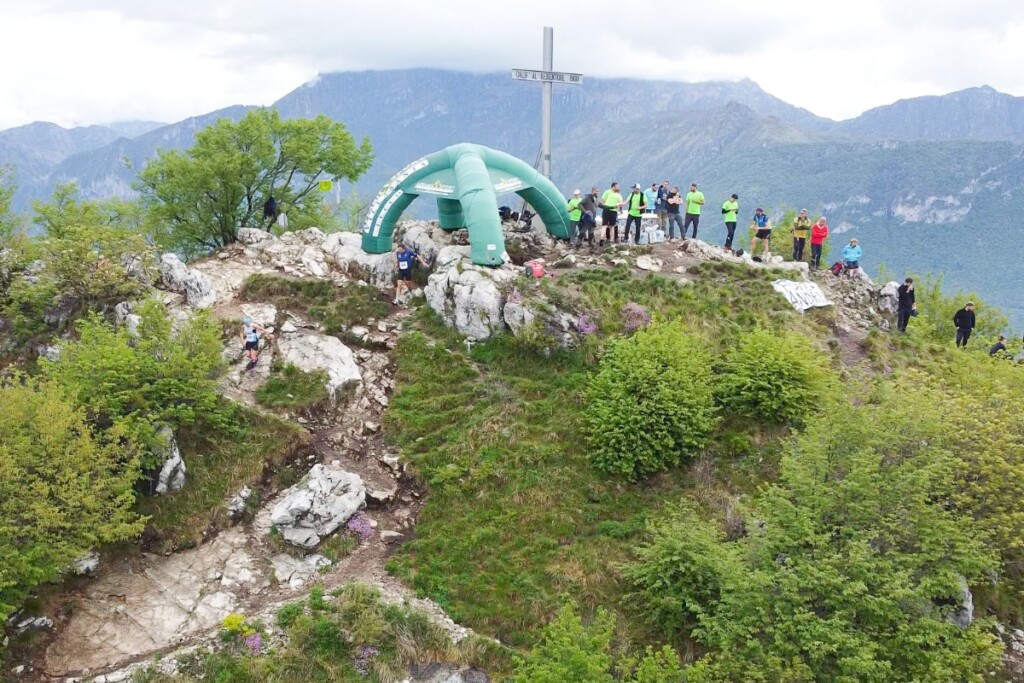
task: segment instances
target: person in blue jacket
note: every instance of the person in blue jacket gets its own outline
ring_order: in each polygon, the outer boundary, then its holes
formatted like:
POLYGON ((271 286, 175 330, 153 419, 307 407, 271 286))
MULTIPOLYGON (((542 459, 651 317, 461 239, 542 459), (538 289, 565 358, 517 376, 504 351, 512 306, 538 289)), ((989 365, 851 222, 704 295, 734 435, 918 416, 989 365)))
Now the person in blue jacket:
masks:
POLYGON ((858 243, 858 239, 854 238, 842 249, 842 257, 844 264, 844 268, 847 273, 854 276, 859 268, 859 262, 862 256, 862 250, 858 243))

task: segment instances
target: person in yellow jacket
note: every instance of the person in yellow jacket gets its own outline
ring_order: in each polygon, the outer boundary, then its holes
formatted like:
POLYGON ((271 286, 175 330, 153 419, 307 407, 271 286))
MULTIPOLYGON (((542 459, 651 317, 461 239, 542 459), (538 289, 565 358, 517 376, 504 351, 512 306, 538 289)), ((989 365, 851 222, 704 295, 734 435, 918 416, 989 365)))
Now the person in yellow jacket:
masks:
POLYGON ((692 238, 696 240, 701 209, 705 202, 704 195, 697 188, 696 183, 691 183, 690 190, 685 197, 686 209, 683 230, 683 237, 685 240, 687 228, 692 224, 693 228, 692 233, 692 238))
POLYGON ((599 246, 604 246, 605 242, 611 240, 611 231, 614 226, 615 237, 615 241, 618 242, 618 210, 623 205, 623 200, 622 196, 619 192, 619 183, 613 182, 608 190, 603 193, 601 198, 602 218, 602 224, 604 231, 604 238, 599 240, 599 246))
POLYGON ((802 261, 806 242, 810 234, 811 224, 806 209, 802 209, 794 221, 793 228, 793 261, 802 261))
POLYGON ((577 246, 580 242, 580 235, 579 230, 582 213, 581 202, 582 204, 582 195, 581 190, 577 189, 573 192, 573 197, 567 202, 567 209, 570 220, 569 240, 570 246, 577 246))
POLYGON ((635 230, 634 243, 639 244, 641 225, 641 219, 646 207, 646 197, 638 182, 633 187, 631 193, 626 201, 627 205, 627 219, 623 239, 623 243, 629 243, 630 224, 635 224, 635 230))

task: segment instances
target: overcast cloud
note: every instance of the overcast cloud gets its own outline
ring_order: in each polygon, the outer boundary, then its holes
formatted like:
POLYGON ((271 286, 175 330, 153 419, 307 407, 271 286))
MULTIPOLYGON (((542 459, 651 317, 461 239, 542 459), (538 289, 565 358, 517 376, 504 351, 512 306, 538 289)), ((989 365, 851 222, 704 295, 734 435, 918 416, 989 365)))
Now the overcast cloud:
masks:
POLYGON ((555 27, 555 69, 595 76, 652 78, 687 81, 750 78, 774 95, 823 116, 841 119, 898 99, 945 92, 986 84, 1012 94, 1024 96, 1024 4, 1000 0, 951 1, 947 0, 720 0, 716 2, 592 2, 448 0, 335 1, 281 0, 0 0, 0 25, 5 26, 3 74, 0 78, 0 129, 41 119, 67 126, 135 119, 174 121, 234 104, 269 104, 322 71, 427 67, 484 71, 540 67, 542 25, 555 27))

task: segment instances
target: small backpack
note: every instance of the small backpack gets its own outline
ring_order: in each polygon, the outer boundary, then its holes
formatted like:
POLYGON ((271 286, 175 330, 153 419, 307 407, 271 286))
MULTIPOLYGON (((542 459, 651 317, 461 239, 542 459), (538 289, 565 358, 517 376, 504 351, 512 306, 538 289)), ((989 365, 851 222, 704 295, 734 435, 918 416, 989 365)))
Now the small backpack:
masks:
POLYGON ((844 267, 842 262, 835 262, 830 268, 830 272, 834 275, 841 275, 843 271, 843 267, 844 267))

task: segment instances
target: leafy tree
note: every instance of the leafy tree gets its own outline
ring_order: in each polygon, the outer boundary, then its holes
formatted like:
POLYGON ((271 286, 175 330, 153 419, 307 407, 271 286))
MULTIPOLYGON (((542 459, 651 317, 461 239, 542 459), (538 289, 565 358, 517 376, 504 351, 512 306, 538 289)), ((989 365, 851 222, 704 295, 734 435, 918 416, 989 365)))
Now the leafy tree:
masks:
MULTIPOLYGON (((63 345, 59 361, 44 364, 44 373, 87 407, 93 423, 102 429, 120 425, 146 446, 157 447, 156 433, 160 426, 167 425, 174 429, 199 422, 230 428, 234 413, 230 404, 220 400, 217 378, 223 367, 219 326, 204 312, 198 312, 174 333, 163 306, 156 301, 148 301, 137 310, 141 318, 136 337, 123 328, 116 329, 95 314, 78 322, 79 340, 63 345)), ((144 459, 143 465, 148 468, 158 464, 144 459)))
POLYGON ((762 329, 755 329, 741 337, 726 355, 716 391, 720 403, 724 410, 769 422, 782 423, 799 423, 814 409, 825 391, 828 377, 820 351, 814 348, 805 336, 792 332, 775 332, 762 329))
POLYGON ((142 208, 139 202, 113 198, 96 201, 80 200, 77 184, 73 182, 57 185, 49 202, 33 201, 33 208, 36 213, 32 221, 43 229, 46 236, 60 238, 66 238, 73 229, 84 227, 112 227, 138 232, 143 228, 142 208))
POLYGON ((0 622, 4 621, 34 587, 57 577, 77 558, 98 544, 128 539, 142 531, 143 522, 132 511, 134 500, 132 485, 138 474, 138 459, 124 433, 115 429, 98 438, 87 427, 83 409, 59 386, 14 376, 0 387, 0 622))
MULTIPOLYGON (((648 580, 638 585, 666 605, 674 597, 680 605, 699 604, 698 625, 691 633, 710 653, 689 670, 687 681, 833 681, 843 683, 871 681, 978 681, 999 662, 1000 648, 983 619, 964 629, 947 619, 962 599, 963 582, 981 577, 994 566, 994 559, 974 525, 948 506, 943 493, 950 489, 952 466, 950 455, 936 443, 943 430, 944 409, 928 392, 921 392, 834 411, 812 422, 783 458, 779 483, 764 490, 753 508, 758 523, 746 537, 731 542, 686 544, 691 553, 701 555, 699 566, 711 566, 725 556, 718 599, 690 580, 691 572, 675 570, 658 586, 648 580)), ((692 535, 696 525, 714 525, 695 515, 677 517, 675 532, 659 530, 641 557, 664 558, 681 535, 692 535)), ((664 623, 668 635, 678 636, 679 618, 664 623)), ((704 540, 717 536, 713 526, 699 532, 704 540)), ((652 576, 634 567, 633 576, 652 576)))
POLYGON ((0 166, 0 248, 5 247, 10 240, 20 233, 21 221, 13 212, 11 207, 14 194, 17 188, 13 180, 13 172, 10 167, 0 166))
POLYGON ((139 186, 150 221, 161 227, 156 237, 163 244, 190 254, 215 249, 234 242, 241 226, 270 228, 262 210, 265 202, 271 195, 286 210, 291 227, 303 227, 324 222, 328 217, 317 190, 318 181, 327 178, 342 178, 355 182, 372 164, 372 150, 366 138, 358 146, 344 125, 322 115, 312 119, 282 120, 276 110, 259 109, 250 112, 237 123, 224 118, 196 134, 196 143, 186 151, 163 151, 139 173, 139 186))
POLYGON ((952 343, 955 338, 955 328, 952 322, 954 314, 968 301, 975 303, 976 323, 972 342, 987 346, 992 343, 997 336, 1005 331, 1009 324, 1007 319, 998 308, 988 305, 975 292, 966 293, 959 291, 951 295, 944 294, 942 290, 943 277, 930 275, 925 277, 914 276, 915 284, 915 297, 919 315, 909 327, 913 333, 924 333, 930 340, 942 343, 952 343))
POLYGON ((712 359, 705 349, 706 343, 698 337, 685 333, 680 323, 655 323, 631 336, 613 341, 597 372, 588 385, 584 417, 591 461, 601 471, 634 477, 646 475, 677 463, 705 446, 717 423, 711 380, 712 359))

